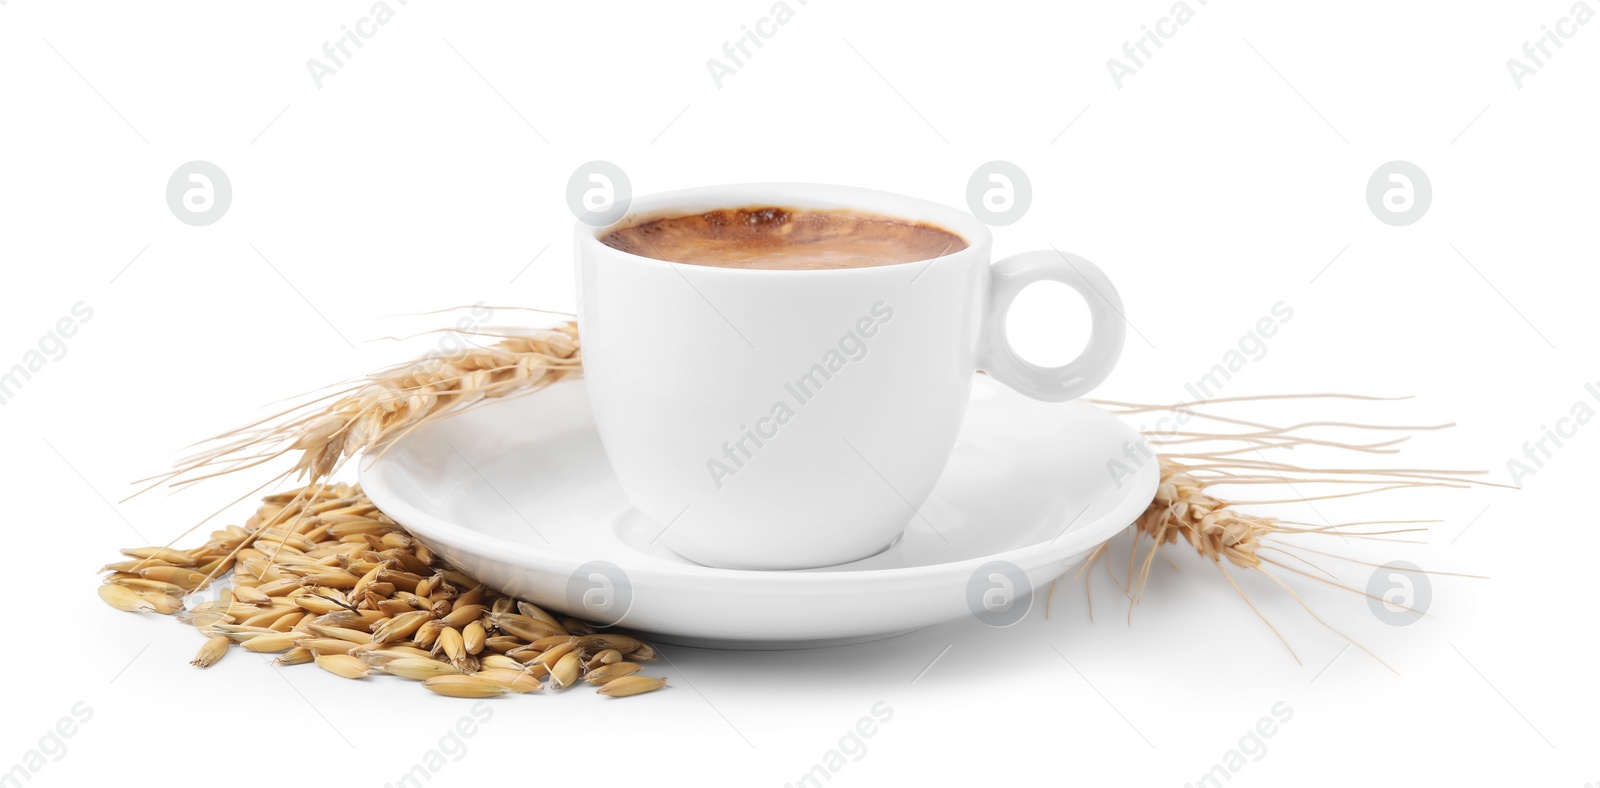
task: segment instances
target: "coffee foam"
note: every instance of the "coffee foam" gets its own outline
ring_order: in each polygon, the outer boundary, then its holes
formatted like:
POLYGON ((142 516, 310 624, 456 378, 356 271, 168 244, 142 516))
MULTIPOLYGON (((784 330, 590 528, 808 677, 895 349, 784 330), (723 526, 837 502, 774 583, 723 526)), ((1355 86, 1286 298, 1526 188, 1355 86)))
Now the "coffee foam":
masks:
POLYGON ((610 232, 601 239, 604 244, 624 252, 660 260, 706 266, 770 270, 825 270, 876 266, 927 260, 965 249, 969 244, 957 234, 932 225, 853 211, 810 211, 771 207, 754 207, 657 218, 610 232))

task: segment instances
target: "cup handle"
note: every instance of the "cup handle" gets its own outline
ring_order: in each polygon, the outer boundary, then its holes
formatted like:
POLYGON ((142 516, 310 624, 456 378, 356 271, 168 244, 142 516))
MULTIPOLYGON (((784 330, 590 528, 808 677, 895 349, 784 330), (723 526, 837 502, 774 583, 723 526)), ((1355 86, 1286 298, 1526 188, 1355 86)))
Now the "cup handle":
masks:
POLYGON ((1125 342, 1126 324, 1118 292, 1100 268, 1080 256, 1040 249, 1012 256, 992 264, 990 296, 985 322, 980 366, 997 380, 1027 396, 1044 401, 1059 402, 1079 398, 1104 381, 1119 358, 1125 342), (1006 317, 1017 295, 1029 285, 1039 281, 1056 281, 1070 286, 1086 300, 1091 316, 1091 333, 1085 348, 1077 358, 1063 366, 1045 367, 1023 360, 1014 350, 1006 335, 1006 317))

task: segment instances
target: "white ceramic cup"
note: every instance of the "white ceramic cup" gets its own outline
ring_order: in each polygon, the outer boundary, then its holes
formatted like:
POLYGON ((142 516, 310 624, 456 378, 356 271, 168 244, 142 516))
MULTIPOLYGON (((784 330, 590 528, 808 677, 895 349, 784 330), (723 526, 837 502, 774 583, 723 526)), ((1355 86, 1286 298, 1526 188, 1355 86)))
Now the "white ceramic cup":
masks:
POLYGON ((1126 331, 1118 293, 1104 274, 1086 259, 1053 251, 1031 251, 990 264, 992 238, 988 227, 966 212, 917 199, 865 189, 813 184, 752 184, 699 188, 635 198, 627 215, 609 227, 577 226, 579 332, 589 394, 600 438, 622 488, 640 512, 659 526, 653 537, 688 560, 725 569, 788 569, 827 566, 865 558, 889 545, 918 512, 946 464, 965 413, 974 372, 980 369, 1025 395, 1052 402, 1082 396, 1105 378, 1120 355, 1126 331), (615 250, 600 241, 608 232, 650 219, 753 206, 865 212, 935 225, 965 238, 967 249, 926 261, 834 270, 751 270, 664 262, 615 250), (1005 338, 1005 317, 1014 299, 1028 284, 1044 280, 1066 283, 1086 299, 1092 320, 1091 336, 1080 357, 1063 366, 1044 368, 1021 359, 1005 338))

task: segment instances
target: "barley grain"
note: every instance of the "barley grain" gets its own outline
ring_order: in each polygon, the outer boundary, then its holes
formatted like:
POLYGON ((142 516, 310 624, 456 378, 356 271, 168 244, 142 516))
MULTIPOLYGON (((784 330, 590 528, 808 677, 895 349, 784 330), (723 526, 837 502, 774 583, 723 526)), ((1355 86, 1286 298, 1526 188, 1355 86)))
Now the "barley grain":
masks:
POLYGON ((523 664, 516 660, 501 654, 490 654, 480 658, 480 663, 483 668, 488 669, 504 669, 518 671, 520 672, 523 668, 523 664))
POLYGON ((371 672, 370 668, 362 661, 346 654, 317 654, 314 659, 317 665, 327 671, 343 678, 352 679, 359 679, 367 677, 371 672))
POLYGON ((554 665, 556 661, 562 659, 570 653, 574 652, 577 647, 576 638, 570 638, 565 642, 558 644, 544 651, 530 661, 531 664, 537 664, 554 665))
POLYGON ((458 628, 463 628, 469 623, 479 619, 487 609, 483 604, 472 604, 463 606, 456 606, 440 620, 447 626, 458 628))
POLYGON ((202 668, 211 666, 221 659, 228 651, 231 641, 224 636, 218 635, 210 638, 206 641, 190 664, 202 668))
POLYGON ((586 667, 593 669, 602 666, 617 663, 622 661, 622 655, 617 649, 605 649, 597 653, 586 662, 586 667))
POLYGON ((597 694, 612 697, 623 697, 655 691, 667 686, 665 678, 631 675, 615 679, 602 686, 597 690, 597 694))
POLYGON ((467 657, 467 653, 462 634, 456 629, 449 627, 445 627, 440 632, 435 649, 443 652, 452 663, 460 667, 467 657))
POLYGON ((161 566, 159 567, 149 567, 139 570, 139 576, 146 579, 161 581, 177 585, 187 590, 197 589, 206 579, 205 575, 190 569, 174 566, 161 566))
POLYGON ((549 667, 552 686, 558 689, 563 689, 572 685, 578 678, 581 666, 579 655, 575 652, 570 651, 549 667))
POLYGON ((376 643, 390 643, 411 637, 425 623, 433 617, 431 612, 413 610, 399 614, 374 631, 371 640, 376 643))
POLYGON ((309 624, 306 629, 323 637, 341 639, 356 644, 372 643, 372 634, 360 630, 333 626, 325 626, 318 624, 309 624))
POLYGON ((540 681, 528 672, 519 670, 499 669, 486 669, 473 674, 474 677, 504 686, 518 694, 542 690, 543 686, 540 681))
POLYGON ((152 559, 161 561, 172 566, 185 567, 195 566, 196 562, 192 556, 179 550, 163 547, 144 547, 140 548, 127 548, 119 551, 123 554, 138 559, 152 559))
POLYGON ((447 675, 428 679, 423 682, 423 687, 435 693, 450 697, 475 699, 499 697, 509 693, 510 689, 504 685, 464 675, 447 675))
POLYGON ((589 670, 584 676, 584 680, 591 684, 602 685, 612 680, 636 673, 642 669, 642 665, 630 662, 617 662, 589 670))
POLYGON ((483 625, 477 621, 473 621, 466 626, 462 633, 463 644, 466 652, 472 655, 477 655, 484 650, 486 635, 483 625))
POLYGON ((297 646, 307 649, 318 655, 350 654, 357 645, 348 641, 334 638, 305 638, 295 641, 297 646))
POLYGON ((259 635, 244 641, 242 645, 246 650, 258 653, 270 653, 286 651, 296 646, 296 641, 305 636, 297 632, 289 632, 273 632, 269 634, 259 635))
POLYGON ((561 629, 560 621, 554 616, 536 605, 529 602, 518 600, 516 606, 519 612, 523 615, 530 618, 545 622, 554 628, 561 629))
POLYGON ((631 637, 613 634, 591 634, 577 637, 577 647, 584 649, 592 648, 598 650, 612 649, 622 652, 633 652, 644 646, 643 642, 631 637))
POLYGON ((587 623, 575 618, 560 618, 560 625, 562 629, 569 633, 576 635, 588 635, 594 633, 593 627, 587 623))
POLYGON ((314 658, 313 653, 307 649, 300 647, 295 647, 283 653, 275 660, 278 664, 286 666, 305 664, 312 662, 314 658))
POLYGON ((154 592, 144 592, 140 595, 150 607, 152 612, 167 615, 175 614, 183 609, 183 603, 181 599, 164 593, 154 592))
POLYGON ((380 667, 386 672, 404 678, 422 681, 440 676, 453 675, 459 675, 460 671, 449 663, 430 659, 409 658, 393 659, 380 667))
POLYGON ((137 577, 120 577, 110 582, 142 592, 153 591, 176 596, 182 596, 187 593, 187 589, 170 583, 137 577))

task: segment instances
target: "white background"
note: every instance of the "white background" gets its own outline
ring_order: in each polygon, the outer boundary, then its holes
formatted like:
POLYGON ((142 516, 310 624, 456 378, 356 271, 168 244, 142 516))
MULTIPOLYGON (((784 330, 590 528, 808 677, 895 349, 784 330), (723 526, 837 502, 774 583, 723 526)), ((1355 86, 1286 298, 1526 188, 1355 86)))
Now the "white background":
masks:
MULTIPOLYGON (((399 778, 469 707, 390 680, 351 683, 309 668, 280 671, 241 651, 203 673, 186 664, 201 639, 173 621, 115 613, 94 598, 95 570, 122 546, 164 541, 250 487, 240 479, 116 503, 193 441, 261 415, 268 403, 425 350, 375 339, 444 324, 443 318, 391 318, 471 302, 566 309, 572 306, 567 175, 591 158, 619 163, 640 192, 735 181, 804 180, 876 187, 962 206, 968 175, 989 159, 1012 160, 1031 175, 1035 200, 1020 223, 997 230, 998 255, 1051 245, 1094 259, 1118 282, 1134 332, 1103 397, 1174 402, 1279 300, 1295 314, 1226 394, 1333 391, 1418 397, 1392 406, 1301 402, 1273 416, 1459 424, 1416 441, 1395 463, 1489 469, 1492 479, 1580 401, 1600 410, 1583 383, 1600 381, 1593 305, 1598 23, 1586 24, 1518 89, 1505 62, 1571 10, 1568 1, 1463 6, 1443 2, 1318 5, 1211 0, 1118 89, 1105 62, 1170 11, 1170 4, 870 4, 811 0, 719 89, 705 64, 771 8, 754 2, 452 5, 412 0, 319 89, 305 66, 370 4, 64 4, 0 1, 0 261, 0 369, 17 362, 80 300, 94 316, 0 411, 11 602, 0 769, 11 769, 80 700, 94 713, 27 785, 152 778, 379 785, 399 778), (165 182, 178 165, 201 158, 225 169, 235 192, 228 214, 208 228, 179 223, 165 205, 165 182), (1369 174, 1399 158, 1430 175, 1433 203, 1421 221, 1398 229, 1375 220, 1363 196, 1369 174)), ((881 700, 894 714, 828 784, 994 783, 1183 785, 1199 779, 1281 700, 1294 714, 1228 784, 1532 784, 1576 787, 1599 780, 1592 492, 1600 426, 1587 424, 1517 491, 1481 489, 1391 495, 1318 506, 1333 521, 1437 516, 1426 545, 1338 544, 1348 554, 1491 576, 1491 581, 1434 577, 1430 617, 1406 628, 1384 625, 1361 597, 1298 577, 1292 584, 1317 612, 1394 666, 1397 676, 1319 625, 1261 577, 1245 586, 1304 661, 1299 665, 1211 568, 1174 549, 1129 625, 1115 588, 1101 575, 1091 624, 1079 585, 1057 588, 1051 613, 1001 631, 965 620, 870 646, 757 654, 669 649, 672 690, 612 703, 585 692, 507 700, 434 780, 685 781, 781 786, 799 779, 881 700)), ((1020 343, 1059 350, 1063 331, 1081 338, 1081 305, 1038 298, 1016 320, 1020 343)), ((1364 587, 1370 568, 1328 560, 1343 581, 1364 587)))

